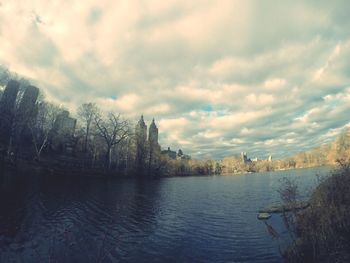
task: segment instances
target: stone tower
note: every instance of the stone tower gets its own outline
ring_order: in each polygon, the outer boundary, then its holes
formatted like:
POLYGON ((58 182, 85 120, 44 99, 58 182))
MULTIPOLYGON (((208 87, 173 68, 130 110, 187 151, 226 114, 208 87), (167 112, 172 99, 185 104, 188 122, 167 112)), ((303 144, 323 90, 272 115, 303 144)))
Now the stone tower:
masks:
POLYGON ((19 82, 12 80, 10 80, 7 85, 1 98, 0 103, 0 154, 6 154, 9 145, 12 129, 14 114, 14 110, 17 96, 19 88, 19 82))
POLYGON ((137 171, 141 174, 142 174, 145 163, 146 156, 146 151, 147 127, 145 123, 142 115, 135 128, 135 134, 136 154, 135 159, 137 171))
POLYGON ((151 124, 149 128, 149 133, 148 140, 151 146, 153 145, 154 146, 158 146, 158 129, 155 123, 155 120, 153 119, 151 124))
POLYGON ((135 129, 136 139, 139 143, 144 144, 145 144, 147 137, 147 127, 144 121, 143 115, 141 115, 141 117, 137 124, 135 129))
POLYGON ((36 103, 39 93, 39 89, 34 86, 27 86, 24 92, 17 111, 16 114, 16 118, 14 140, 13 139, 14 153, 17 155, 20 149, 29 153, 30 155, 30 149, 28 149, 32 147, 31 139, 32 139, 30 130, 28 126, 30 122, 36 118, 37 112, 37 107, 36 103))
POLYGON ((158 143, 158 129, 155 123, 155 120, 153 119, 151 124, 149 128, 149 132, 148 141, 149 148, 148 171, 150 175, 152 174, 152 170, 156 167, 159 160, 160 151, 160 147, 158 143))

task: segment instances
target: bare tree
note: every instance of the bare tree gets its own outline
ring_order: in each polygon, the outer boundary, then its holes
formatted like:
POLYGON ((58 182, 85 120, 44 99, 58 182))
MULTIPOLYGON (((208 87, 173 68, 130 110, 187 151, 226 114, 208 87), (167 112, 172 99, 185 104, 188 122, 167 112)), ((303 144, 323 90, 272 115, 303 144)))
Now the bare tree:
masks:
POLYGON ((277 191, 280 195, 280 197, 286 207, 289 206, 292 208, 290 212, 283 211, 282 214, 282 218, 288 234, 289 234, 291 239, 294 243, 296 242, 297 232, 297 217, 298 213, 297 204, 297 199, 299 195, 299 192, 298 185, 295 179, 291 178, 284 177, 280 179, 280 186, 278 190, 277 191))
POLYGON ((98 115, 100 111, 95 103, 83 103, 78 109, 78 115, 82 121, 83 122, 84 134, 84 143, 83 148, 85 153, 87 150, 88 139, 91 132, 91 130, 94 118, 98 115))
POLYGON ((32 136, 32 138, 36 154, 37 159, 40 160, 40 157, 43 150, 47 145, 48 141, 49 134, 53 127, 58 114, 63 110, 59 107, 50 103, 41 101, 43 102, 38 103, 37 107, 38 113, 36 118, 31 122, 29 126, 32 136))
POLYGON ((129 136, 130 132, 129 125, 126 120, 122 120, 120 114, 116 114, 111 112, 104 118, 99 114, 95 116, 94 120, 98 131, 98 135, 103 139, 106 145, 106 165, 108 169, 110 169, 111 163, 112 148, 124 140, 129 136))

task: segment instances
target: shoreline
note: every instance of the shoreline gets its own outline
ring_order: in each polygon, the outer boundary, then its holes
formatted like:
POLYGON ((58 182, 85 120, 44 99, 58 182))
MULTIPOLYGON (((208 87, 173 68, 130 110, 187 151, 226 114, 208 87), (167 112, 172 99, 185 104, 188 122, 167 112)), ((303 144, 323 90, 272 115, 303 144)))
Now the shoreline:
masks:
POLYGON ((36 174, 40 174, 48 176, 60 177, 64 177, 68 176, 73 177, 104 178, 104 179, 117 178, 127 178, 150 179, 164 178, 185 177, 194 177, 211 176, 238 176, 254 174, 261 173, 271 173, 276 172, 297 170, 306 169, 318 168, 325 167, 333 167, 332 165, 312 166, 308 167, 286 168, 267 171, 246 172, 213 174, 197 174, 193 173, 177 174, 169 174, 154 176, 147 174, 143 174, 141 177, 134 172, 125 173, 111 170, 109 171, 98 168, 91 168, 69 167, 61 167, 54 165, 57 160, 53 161, 46 161, 36 162, 32 161, 20 160, 15 163, 7 161, 1 161, 0 164, 1 170, 5 169, 6 171, 21 172, 31 172, 36 174))

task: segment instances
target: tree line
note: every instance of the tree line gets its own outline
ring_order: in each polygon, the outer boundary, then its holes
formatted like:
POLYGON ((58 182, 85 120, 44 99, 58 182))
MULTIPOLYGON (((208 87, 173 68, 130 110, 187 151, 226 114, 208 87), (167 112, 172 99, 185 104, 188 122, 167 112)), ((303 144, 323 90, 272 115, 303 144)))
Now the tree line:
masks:
MULTIPOLYGON (((6 67, 0 67, 0 102, 7 87, 11 83, 17 87, 14 107, 9 109, 11 122, 9 132, 9 140, 8 145, 0 144, 2 160, 23 165, 24 161, 40 166, 46 166, 50 168, 61 167, 64 173, 71 171, 81 171, 94 173, 103 171, 110 174, 123 175, 151 175, 158 176, 206 175, 220 172, 219 166, 212 160, 204 161, 179 158, 170 158, 165 154, 161 154, 161 147, 152 145, 143 135, 136 132, 134 123, 115 111, 104 112, 96 103, 90 102, 81 104, 77 110, 76 119, 71 117, 67 109, 46 100, 42 91, 32 86, 28 80, 10 72, 6 67), (34 97, 31 103, 23 102, 23 94, 34 97), (29 109, 23 110, 20 114, 20 107, 29 109)), ((0 126, 5 123, 6 115, 3 110, 0 114, 0 126)))
MULTIPOLYGON (((321 146, 310 151, 300 153, 285 159, 272 161, 265 160, 245 163, 240 156, 225 157, 221 160, 195 160, 178 158, 173 159, 166 155, 161 154, 160 148, 152 146, 146 139, 144 134, 137 133, 133 122, 124 118, 121 114, 113 111, 105 112, 93 102, 84 103, 77 108, 77 120, 69 116, 69 111, 63 107, 47 101, 40 89, 36 94, 35 89, 28 80, 19 76, 0 66, 0 97, 1 101, 6 86, 13 80, 18 84, 12 112, 7 118, 3 109, 0 113, 0 126, 5 122, 4 118, 12 119, 11 127, 8 129, 9 137, 8 145, 0 145, 2 159, 6 159, 14 162, 25 159, 44 164, 65 166, 94 171, 99 170, 120 174, 150 174, 164 176, 181 175, 193 175, 230 174, 252 172, 258 172, 328 165, 332 165, 350 154, 350 136, 347 130, 343 131, 335 142, 321 146), (28 93, 28 87, 32 87, 32 94, 35 100, 28 93), (29 103, 22 103, 26 98, 29 103)), ((3 129, 0 137, 4 135, 3 129)))

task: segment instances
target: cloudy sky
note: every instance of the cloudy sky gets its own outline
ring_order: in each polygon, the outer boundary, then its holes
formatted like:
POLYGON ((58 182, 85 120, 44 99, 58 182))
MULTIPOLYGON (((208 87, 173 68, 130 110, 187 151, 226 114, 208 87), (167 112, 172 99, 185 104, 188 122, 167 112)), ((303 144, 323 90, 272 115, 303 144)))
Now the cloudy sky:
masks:
POLYGON ((293 0, 289 1, 183 0, 124 0, 75 0, 0 0, 0 63, 35 82, 45 93, 47 99, 71 109, 73 113, 79 104, 92 100, 106 110, 120 112, 135 121, 143 112, 148 123, 154 116, 160 129, 160 140, 163 147, 181 148, 196 158, 219 158, 245 151, 251 156, 266 157, 269 153, 278 158, 317 146, 333 139, 350 122, 350 34, 349 1, 303 1, 293 0))

